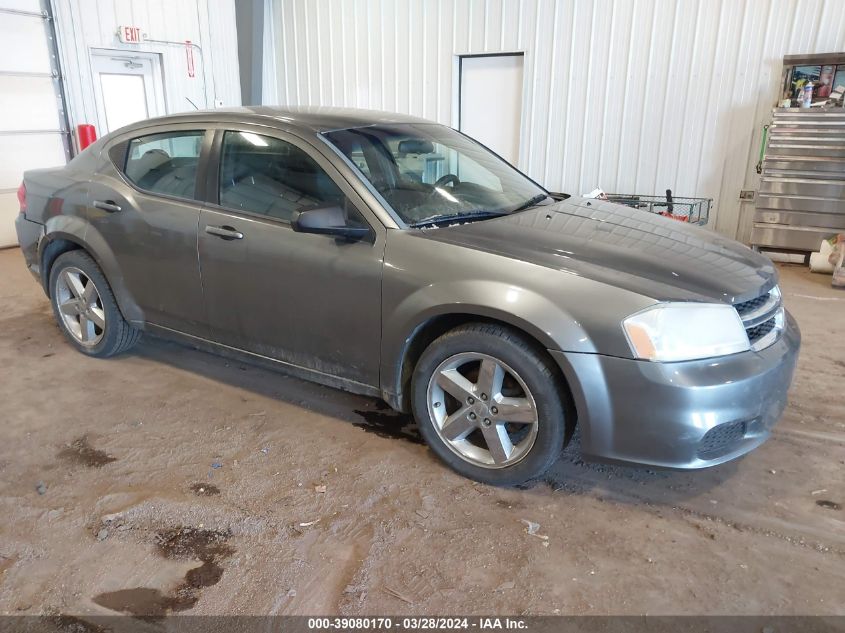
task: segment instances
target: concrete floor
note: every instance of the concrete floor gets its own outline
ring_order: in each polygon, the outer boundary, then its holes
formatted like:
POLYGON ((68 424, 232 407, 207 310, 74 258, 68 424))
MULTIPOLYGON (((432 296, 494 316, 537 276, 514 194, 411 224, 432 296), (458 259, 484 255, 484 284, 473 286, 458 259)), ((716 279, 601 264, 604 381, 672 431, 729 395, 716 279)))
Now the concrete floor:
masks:
POLYGON ((481 614, 845 614, 845 297, 829 287, 829 279, 792 266, 781 269, 785 299, 803 329, 804 346, 788 409, 770 442, 740 461, 697 473, 672 473, 585 464, 572 445, 545 481, 520 489, 498 489, 470 482, 450 472, 422 445, 409 419, 383 410, 381 404, 146 337, 132 354, 106 361, 84 358, 63 342, 43 293, 25 270, 19 250, 0 251, 0 398, 3 427, 0 464, 0 613, 107 614, 119 609, 137 613, 407 614, 440 613, 481 614), (525 521, 539 522, 541 538, 527 534, 525 521))

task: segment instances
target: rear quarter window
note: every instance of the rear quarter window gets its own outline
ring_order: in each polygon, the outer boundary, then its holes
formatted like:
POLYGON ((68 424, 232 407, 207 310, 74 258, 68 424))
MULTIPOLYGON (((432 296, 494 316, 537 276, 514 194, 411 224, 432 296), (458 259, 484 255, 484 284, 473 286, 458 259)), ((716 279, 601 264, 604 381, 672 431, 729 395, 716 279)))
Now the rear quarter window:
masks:
POLYGON ((132 139, 128 144, 123 172, 128 179, 139 188, 151 192, 186 199, 194 199, 198 166, 204 131, 179 131, 148 135, 132 139))

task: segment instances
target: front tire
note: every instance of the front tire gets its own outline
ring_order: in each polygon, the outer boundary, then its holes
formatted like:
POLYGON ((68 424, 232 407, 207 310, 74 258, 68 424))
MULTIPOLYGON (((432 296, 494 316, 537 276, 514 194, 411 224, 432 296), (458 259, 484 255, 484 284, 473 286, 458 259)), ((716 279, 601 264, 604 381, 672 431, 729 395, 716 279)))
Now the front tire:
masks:
POLYGON ((567 436, 566 396, 551 360, 522 335, 500 325, 476 323, 459 327, 439 337, 425 350, 416 366, 412 381, 412 406, 421 433, 433 451, 454 470, 474 480, 494 485, 514 485, 542 475, 557 459, 567 436))
POLYGON ((93 258, 83 250, 74 250, 58 256, 50 271, 49 288, 54 315, 61 330, 70 343, 79 351, 90 356, 102 358, 113 356, 131 348, 140 339, 140 331, 132 326, 123 318, 107 280, 93 258))

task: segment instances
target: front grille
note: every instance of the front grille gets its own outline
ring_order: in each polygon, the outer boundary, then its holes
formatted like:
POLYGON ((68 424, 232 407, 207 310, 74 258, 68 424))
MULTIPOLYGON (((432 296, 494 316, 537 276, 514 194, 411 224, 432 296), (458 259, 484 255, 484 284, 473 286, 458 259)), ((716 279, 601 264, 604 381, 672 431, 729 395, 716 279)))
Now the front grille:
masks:
POLYGON ((773 317, 770 319, 760 324, 746 329, 747 334, 752 345, 754 344, 772 331, 776 327, 775 318, 773 317))
POLYGON ((783 311, 780 292, 777 285, 768 291, 752 299, 734 304, 735 308, 743 323, 750 343, 753 350, 758 351, 774 343, 777 338, 777 333, 783 326, 783 311))
POLYGON ((744 438, 747 428, 746 422, 731 422, 718 425, 709 430, 700 441, 697 453, 700 459, 713 459, 723 455, 731 451, 735 444, 744 438))
POLYGON ((733 305, 741 317, 744 315, 751 313, 764 305, 769 299, 769 292, 750 300, 733 305))

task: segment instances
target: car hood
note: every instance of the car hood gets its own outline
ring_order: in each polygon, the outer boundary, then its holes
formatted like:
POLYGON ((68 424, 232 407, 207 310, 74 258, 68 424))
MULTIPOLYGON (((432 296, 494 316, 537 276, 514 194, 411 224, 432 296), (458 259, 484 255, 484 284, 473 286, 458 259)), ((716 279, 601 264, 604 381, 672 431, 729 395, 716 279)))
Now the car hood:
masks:
POLYGON ((776 283, 777 275, 771 260, 734 241, 724 238, 706 229, 622 205, 592 199, 571 198, 566 200, 498 218, 418 231, 421 237, 513 258, 609 284, 663 301, 673 300, 716 301, 732 303, 756 297, 776 283))

